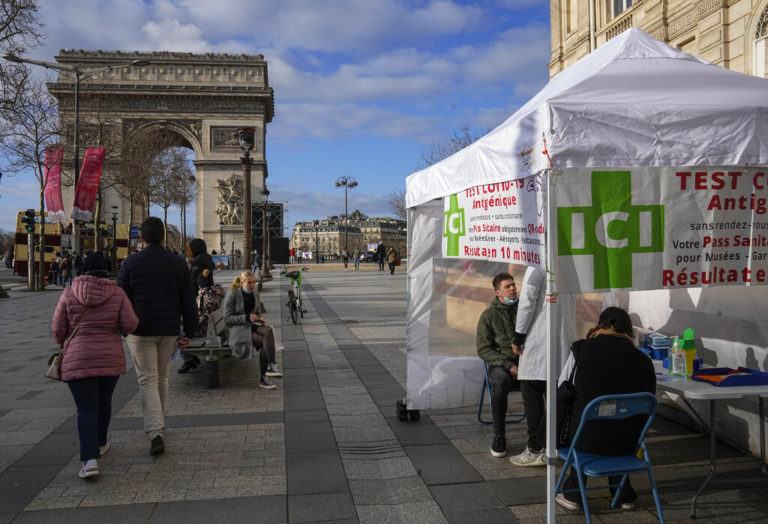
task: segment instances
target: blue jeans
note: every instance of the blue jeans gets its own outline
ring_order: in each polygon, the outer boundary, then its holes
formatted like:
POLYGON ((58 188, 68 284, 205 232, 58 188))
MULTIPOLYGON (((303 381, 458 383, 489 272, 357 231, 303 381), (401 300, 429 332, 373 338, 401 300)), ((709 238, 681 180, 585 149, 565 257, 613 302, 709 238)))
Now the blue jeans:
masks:
POLYGON ((112 395, 120 375, 114 376, 91 377, 73 380, 67 382, 77 407, 77 421, 80 444, 80 461, 100 458, 99 447, 106 444, 109 424, 111 419, 112 395))
POLYGON ((354 265, 356 270, 359 270, 360 261, 360 257, 356 257, 354 261, 354 265))

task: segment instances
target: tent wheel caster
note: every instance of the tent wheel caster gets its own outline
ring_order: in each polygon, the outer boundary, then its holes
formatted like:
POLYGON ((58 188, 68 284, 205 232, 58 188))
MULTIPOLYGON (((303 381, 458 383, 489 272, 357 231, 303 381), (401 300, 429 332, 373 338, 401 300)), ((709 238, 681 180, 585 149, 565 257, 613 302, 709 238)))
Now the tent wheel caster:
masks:
POLYGON ((402 422, 415 422, 420 420, 420 410, 411 410, 407 409, 405 401, 398 400, 396 404, 398 419, 402 422))

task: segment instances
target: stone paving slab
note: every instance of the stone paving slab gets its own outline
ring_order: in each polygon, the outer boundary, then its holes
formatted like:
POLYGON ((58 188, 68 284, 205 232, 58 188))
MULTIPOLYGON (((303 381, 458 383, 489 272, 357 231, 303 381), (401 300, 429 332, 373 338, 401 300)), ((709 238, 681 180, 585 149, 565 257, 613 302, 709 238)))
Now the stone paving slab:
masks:
MULTIPOLYGON (((41 378, 43 362, 53 345, 50 334, 40 329, 40 311, 50 315, 60 292, 29 293, 14 291, 0 305, 0 522, 186 522, 544 522, 546 468, 516 468, 488 453, 493 429, 477 422, 475 408, 423 412, 419 423, 402 423, 396 418, 394 402, 403 396, 407 373, 404 344, 406 275, 371 272, 310 272, 306 279, 307 315, 294 327, 285 311, 286 283, 278 278, 266 284, 262 297, 279 346, 278 363, 285 375, 274 392, 257 388, 258 361, 222 360, 222 390, 206 390, 200 368, 184 376, 174 373, 180 362, 173 363, 168 408, 167 452, 159 457, 149 457, 134 373, 122 377, 115 393, 110 452, 100 461, 102 476, 93 483, 78 479, 77 440, 72 399, 62 385, 41 378), (376 302, 369 299, 371 289, 376 289, 376 302)), ((708 440, 697 432, 660 418, 649 433, 648 443, 668 522, 689 522, 690 499, 708 471, 708 440)), ((768 519, 768 481, 707 490, 699 500, 700 522, 760 522, 768 519)), ((658 522, 645 478, 639 477, 632 482, 641 495, 634 511, 611 510, 600 491, 590 498, 595 522, 658 522)), ((723 444, 718 444, 719 470, 733 478, 757 474, 754 461, 723 444)), ((526 442, 524 423, 507 425, 508 448, 517 454, 526 442)), ((557 508, 557 522, 583 522, 583 515, 557 508)), ((236 272, 216 272, 217 281, 228 285, 236 272)), ((519 393, 510 396, 510 411, 522 410, 519 393)))

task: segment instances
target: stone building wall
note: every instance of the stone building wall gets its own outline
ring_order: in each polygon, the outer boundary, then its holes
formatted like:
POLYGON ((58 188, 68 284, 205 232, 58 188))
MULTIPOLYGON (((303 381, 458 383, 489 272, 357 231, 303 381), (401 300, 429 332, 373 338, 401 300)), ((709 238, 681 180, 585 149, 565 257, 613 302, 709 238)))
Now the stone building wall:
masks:
POLYGON ((768 36, 768 0, 552 0, 550 4, 551 12, 551 58, 548 66, 551 77, 588 54, 590 50, 601 45, 630 27, 640 28, 659 40, 718 65, 742 73, 768 77, 767 56, 768 36), (590 28, 590 10, 594 13, 593 32, 590 28))

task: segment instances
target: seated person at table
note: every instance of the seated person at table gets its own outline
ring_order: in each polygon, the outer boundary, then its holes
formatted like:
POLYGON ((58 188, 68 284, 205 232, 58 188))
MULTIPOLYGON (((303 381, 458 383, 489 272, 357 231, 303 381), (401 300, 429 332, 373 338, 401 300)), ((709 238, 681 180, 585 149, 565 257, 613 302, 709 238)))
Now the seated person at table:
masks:
MULTIPOLYGON (((588 332, 585 339, 574 342, 571 347, 571 352, 559 380, 567 379, 575 362, 576 369, 573 381, 578 394, 574 402, 571 423, 574 434, 580 422, 584 410, 590 401, 602 395, 646 392, 655 393, 656 381, 652 361, 635 346, 631 318, 622 308, 609 307, 601 313, 597 325, 588 332)), ((585 452, 611 456, 632 454, 646 419, 643 415, 619 421, 590 421, 584 429, 577 444, 577 449, 585 452)), ((581 509, 581 496, 578 490, 578 480, 572 468, 570 474, 563 483, 563 489, 576 489, 570 492, 557 494, 556 502, 567 509, 576 510, 581 509)), ((628 479, 623 489, 620 502, 622 509, 632 509, 637 496, 628 479)), ((619 483, 621 476, 609 477, 609 483, 619 483)), ((611 493, 615 494, 615 488, 611 488, 611 493)))

